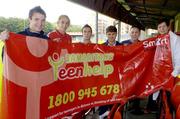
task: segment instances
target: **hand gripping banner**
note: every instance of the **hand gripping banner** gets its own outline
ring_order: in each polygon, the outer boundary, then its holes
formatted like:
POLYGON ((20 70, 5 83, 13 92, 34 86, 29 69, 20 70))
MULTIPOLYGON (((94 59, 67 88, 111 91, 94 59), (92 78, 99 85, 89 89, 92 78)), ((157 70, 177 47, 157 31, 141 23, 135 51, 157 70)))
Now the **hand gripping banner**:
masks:
POLYGON ((169 35, 160 36, 155 38, 151 38, 144 41, 127 46, 110 47, 101 45, 91 44, 85 45, 80 43, 74 44, 68 44, 58 43, 37 38, 11 33, 10 38, 6 41, 3 61, 4 63, 2 93, 2 99, 0 111, 0 119, 10 119, 14 118, 21 119, 48 119, 59 118, 69 114, 96 106, 125 102, 130 98, 136 96, 145 96, 161 88, 169 89, 172 86, 168 85, 172 80, 171 74, 172 70, 171 54, 169 42, 169 35))

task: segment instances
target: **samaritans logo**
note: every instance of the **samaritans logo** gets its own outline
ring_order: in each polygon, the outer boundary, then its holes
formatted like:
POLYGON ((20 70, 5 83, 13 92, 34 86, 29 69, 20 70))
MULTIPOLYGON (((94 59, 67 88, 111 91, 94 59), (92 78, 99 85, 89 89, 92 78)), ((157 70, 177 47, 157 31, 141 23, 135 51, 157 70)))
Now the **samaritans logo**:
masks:
POLYGON ((54 74, 54 80, 58 80, 56 79, 62 80, 67 79, 65 78, 72 79, 82 77, 98 76, 102 75, 105 79, 106 78, 111 74, 113 73, 114 69, 113 65, 109 64, 105 64, 105 61, 112 61, 114 57, 114 53, 103 53, 105 54, 99 53, 81 53, 67 54, 63 57, 59 57, 61 56, 57 53, 53 53, 53 55, 48 57, 49 64, 52 66, 54 74), (69 64, 79 64, 79 66, 75 67, 70 67, 66 68, 65 66, 69 64), (97 62, 99 63, 94 63, 98 65, 90 65, 91 62, 97 62))
POLYGON ((163 46, 168 44, 168 39, 166 38, 158 38, 153 41, 145 41, 143 42, 144 48, 148 48, 156 46, 161 46, 159 45, 163 46))

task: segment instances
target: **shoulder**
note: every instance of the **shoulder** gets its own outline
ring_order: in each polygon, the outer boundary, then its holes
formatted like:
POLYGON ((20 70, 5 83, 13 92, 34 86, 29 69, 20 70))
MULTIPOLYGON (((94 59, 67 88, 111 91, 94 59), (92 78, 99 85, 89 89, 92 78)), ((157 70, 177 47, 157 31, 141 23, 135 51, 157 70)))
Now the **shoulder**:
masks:
POLYGON ((178 38, 180 37, 171 31, 169 31, 170 38, 178 38))
POLYGON ((129 38, 129 40, 122 41, 121 44, 127 44, 125 45, 132 44, 132 42, 129 38))
POLYGON ((122 44, 118 41, 116 41, 116 46, 119 45, 120 45, 122 44))
POLYGON ((46 35, 51 39, 52 38, 54 38, 58 36, 58 35, 55 30, 50 32, 46 35))
POLYGON ((107 45, 107 43, 105 42, 103 43, 101 44, 103 45, 107 45))
POLYGON ((67 34, 66 35, 70 40, 72 38, 71 35, 67 34))
POLYGON ((28 35, 27 31, 25 30, 23 31, 21 31, 16 34, 27 35, 28 35))
POLYGON ((108 40, 105 41, 107 42, 102 43, 102 45, 106 45, 107 47, 108 43, 108 40))
POLYGON ((170 41, 173 42, 171 41, 175 42, 178 38, 178 41, 180 39, 179 36, 178 36, 174 33, 171 31, 169 31, 170 41))
POLYGON ((56 31, 55 30, 50 32, 49 31, 48 36, 51 35, 56 34, 56 31))

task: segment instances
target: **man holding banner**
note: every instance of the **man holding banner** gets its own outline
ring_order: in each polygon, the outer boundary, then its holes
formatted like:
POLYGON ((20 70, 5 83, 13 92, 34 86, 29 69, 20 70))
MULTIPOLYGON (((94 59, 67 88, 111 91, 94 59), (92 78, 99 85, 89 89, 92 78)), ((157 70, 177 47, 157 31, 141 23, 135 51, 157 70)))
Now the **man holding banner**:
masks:
MULTIPOLYGON (((29 18, 28 16, 29 24, 28 28, 24 29, 25 30, 18 33, 19 34, 21 34, 22 35, 34 37, 42 39, 47 40, 49 39, 46 34, 45 34, 43 30, 45 26, 46 17, 46 13, 45 12, 40 6, 37 6, 33 8, 29 11, 29 18)), ((0 37, 1 40, 3 41, 7 40, 10 36, 10 34, 8 30, 4 30, 6 31, 1 32, 0 37)), ((31 116, 33 117, 37 115, 34 112, 33 114, 33 110, 26 109, 32 112, 32 116, 29 112, 29 116, 27 113, 28 116, 25 117, 29 118, 31 116)), ((21 83, 21 84, 18 85, 22 85, 24 86, 29 85, 30 87, 30 84, 23 84, 23 79, 21 83)), ((4 49, 3 47, 2 54, 4 54, 4 49)), ((2 113, 1 111, 3 110, 0 109, 0 113, 2 113)), ((32 87, 34 88, 33 85, 32 87)), ((30 37, 29 39, 31 39, 30 37)), ((0 114, 1 115, 3 114, 0 114)))
MULTIPOLYGON (((116 41, 117 32, 117 28, 116 27, 111 25, 110 27, 109 25, 106 29, 106 33, 107 39, 105 43, 103 43, 103 45, 112 47, 121 45, 122 44, 118 42, 120 41, 116 41)), ((100 119, 104 119, 109 113, 113 105, 107 105, 99 107, 98 111, 99 109, 99 115, 100 119)))
MULTIPOLYGON (((173 72, 171 74, 174 78, 175 76, 175 85, 173 91, 172 89, 172 94, 171 96, 170 92, 166 92, 167 98, 167 102, 170 108, 170 111, 173 111, 172 107, 172 103, 171 104, 170 98, 172 98, 172 101, 174 103, 174 107, 175 107, 177 111, 176 114, 178 114, 180 113, 180 109, 178 113, 177 107, 178 109, 180 102, 179 98, 180 99, 179 95, 180 91, 180 85, 179 87, 178 83, 180 80, 178 77, 179 74, 180 76, 180 51, 179 53, 180 47, 180 37, 175 34, 171 31, 169 31, 169 20, 167 19, 161 19, 158 21, 157 28, 159 35, 169 34, 170 35, 170 39, 171 53, 172 58, 173 72)), ((160 95, 160 91, 158 91, 154 93, 149 97, 147 108, 147 111, 153 110, 157 110, 157 99, 160 95)))
POLYGON ((172 59, 173 69, 172 76, 176 77, 175 79, 175 83, 174 87, 172 91, 172 95, 171 96, 172 102, 176 110, 176 119, 179 119, 180 117, 180 95, 179 97, 180 91, 180 76, 177 75, 180 75, 180 37, 175 34, 171 31, 167 31, 169 30, 168 25, 169 27, 169 21, 165 20, 167 19, 163 19, 159 21, 157 27, 158 32, 160 35, 169 33, 170 37, 170 41, 171 49, 172 59))
MULTIPOLYGON (((140 34, 140 29, 138 27, 134 26, 133 25, 130 29, 130 33, 129 34, 131 38, 128 40, 126 40, 122 42, 121 43, 126 46, 132 44, 139 42, 141 41, 139 40, 140 34)), ((128 110, 130 110, 131 113, 135 115, 140 115, 144 113, 141 108, 140 105, 140 100, 142 99, 136 98, 134 99, 133 99, 129 101, 130 103, 128 110)))
POLYGON ((171 31, 169 31, 169 20, 165 19, 160 19, 162 20, 159 20, 157 27, 158 32, 160 35, 167 34, 169 33, 170 37, 170 41, 172 54, 172 61, 174 69, 173 68, 172 76, 177 77, 180 73, 180 54, 179 50, 180 46, 180 37, 175 34, 171 31))

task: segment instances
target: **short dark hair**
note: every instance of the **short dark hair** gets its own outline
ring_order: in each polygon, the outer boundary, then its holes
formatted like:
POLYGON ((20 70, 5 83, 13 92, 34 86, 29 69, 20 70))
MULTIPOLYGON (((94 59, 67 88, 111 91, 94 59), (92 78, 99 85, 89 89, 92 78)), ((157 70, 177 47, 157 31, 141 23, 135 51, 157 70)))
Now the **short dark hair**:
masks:
POLYGON ((83 29, 86 28, 90 28, 90 29, 92 33, 92 29, 91 26, 90 26, 87 24, 86 24, 82 27, 82 31, 83 33, 83 29))
POLYGON ((162 18, 158 20, 157 25, 157 26, 162 23, 165 22, 168 27, 170 24, 169 20, 170 22, 170 20, 166 18, 162 18))
POLYGON ((46 14, 45 11, 39 6, 37 6, 33 8, 29 11, 29 18, 31 19, 34 13, 39 13, 45 16, 46 18, 46 14))
POLYGON ((117 34, 117 28, 116 27, 111 25, 112 26, 108 26, 106 29, 106 33, 111 32, 116 32, 117 34))
POLYGON ((136 26, 132 26, 130 29, 136 28, 137 29, 140 31, 140 28, 136 26))

